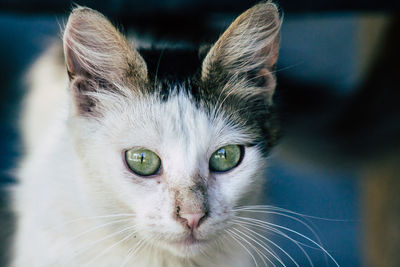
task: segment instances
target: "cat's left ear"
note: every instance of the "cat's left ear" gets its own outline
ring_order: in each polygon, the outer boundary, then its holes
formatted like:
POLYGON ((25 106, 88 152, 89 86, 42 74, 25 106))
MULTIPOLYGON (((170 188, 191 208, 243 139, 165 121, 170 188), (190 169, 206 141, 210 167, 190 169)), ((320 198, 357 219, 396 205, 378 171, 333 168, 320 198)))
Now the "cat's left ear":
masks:
POLYGON ((220 90, 229 91, 234 94, 251 96, 253 94, 262 94, 269 103, 272 103, 272 98, 276 83, 273 73, 273 69, 277 61, 279 49, 280 37, 280 27, 281 23, 278 10, 275 4, 269 2, 256 5, 239 16, 223 34, 210 50, 203 61, 201 78, 204 82, 208 82, 217 86, 220 90))

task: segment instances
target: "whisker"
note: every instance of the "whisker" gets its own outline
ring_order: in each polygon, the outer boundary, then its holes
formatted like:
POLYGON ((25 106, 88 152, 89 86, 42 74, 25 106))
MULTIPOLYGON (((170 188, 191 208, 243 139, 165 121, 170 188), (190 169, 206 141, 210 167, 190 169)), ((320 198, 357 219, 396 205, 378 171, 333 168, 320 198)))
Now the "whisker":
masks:
POLYGON ((251 257, 253 260, 256 266, 258 267, 257 261, 256 260, 253 254, 240 242, 234 237, 232 233, 229 232, 229 230, 225 230, 225 232, 227 232, 231 238, 237 242, 251 257))
MULTIPOLYGON (((255 240, 244 233, 236 228, 233 228, 232 231, 237 231, 239 235, 240 234, 246 237, 251 241, 253 241, 261 247, 267 252, 275 257, 269 250, 262 245, 256 240, 255 240)), ((263 262, 265 266, 268 266, 263 257, 266 258, 273 266, 276 266, 265 254, 260 251, 254 246, 252 246, 256 251, 258 255, 259 255, 263 262), (261 255, 263 256, 262 258, 261 255)), ((285 266, 277 257, 276 259, 284 266, 285 266)))
POLYGON ((142 244, 145 244, 144 240, 140 240, 136 245, 136 246, 129 250, 128 254, 127 255, 120 266, 120 267, 124 267, 129 261, 132 256, 144 245, 142 244))
MULTIPOLYGON (((299 245, 300 242, 292 238, 283 232, 268 225, 260 223, 261 222, 243 221, 239 221, 239 222, 252 226, 258 227, 262 229, 266 229, 277 234, 286 238, 292 242, 300 249, 307 259, 311 266, 314 266, 311 259, 308 254, 300 244, 299 245)), ((249 219, 251 218, 246 218, 249 219)))
POLYGON ((261 210, 277 210, 296 215, 306 218, 310 218, 311 219, 327 221, 336 222, 349 222, 349 220, 339 219, 326 218, 322 217, 308 215, 282 208, 270 205, 252 205, 248 206, 241 206, 232 210, 237 211, 243 211, 260 209, 261 210))
POLYGON ((97 259, 111 250, 116 246, 121 243, 130 238, 135 234, 138 232, 136 231, 134 231, 122 239, 110 246, 103 250, 95 257, 88 262, 87 261, 86 265, 90 265, 92 263, 97 259))
POLYGON ((290 232, 295 234, 305 239, 311 243, 315 245, 319 248, 325 253, 326 253, 329 258, 334 262, 336 266, 340 266, 339 265, 330 253, 319 244, 310 238, 298 232, 286 227, 272 223, 268 222, 266 222, 256 219, 251 218, 239 217, 239 218, 251 221, 255 221, 260 223, 261 224, 278 228, 283 229, 290 232))
POLYGON ((75 240, 84 235, 94 231, 98 229, 103 228, 106 226, 114 224, 121 222, 132 220, 130 218, 129 219, 125 219, 108 222, 100 225, 98 225, 74 236, 66 241, 65 245, 69 243, 74 240, 75 240))
MULTIPOLYGON (((317 231, 318 229, 310 219, 313 219, 327 221, 344 222, 347 220, 331 219, 325 218, 307 215, 296 212, 282 208, 271 205, 253 205, 249 206, 242 206, 237 209, 237 211, 248 212, 255 212, 260 213, 273 214, 289 218, 298 222, 305 226, 313 235, 316 239, 318 243, 322 246, 322 242, 318 234, 314 231, 313 226, 317 231), (305 222, 300 219, 290 215, 286 214, 287 213, 294 215, 299 216, 310 223, 312 227, 305 222)), ((301 242, 298 242, 306 247, 313 249, 321 249, 311 246, 307 245, 301 242)), ((324 253, 323 255, 325 259, 326 264, 328 265, 328 256, 324 253)))
POLYGON ((271 72, 271 74, 272 74, 285 70, 294 68, 300 65, 304 64, 304 61, 299 61, 301 62, 295 63, 293 64, 279 69, 275 69, 277 70, 271 72))
POLYGON ((136 214, 122 213, 120 214, 101 215, 99 216, 87 216, 78 218, 65 222, 62 223, 62 224, 48 228, 44 229, 47 230, 53 230, 63 226, 65 226, 75 222, 79 222, 83 220, 99 219, 103 218, 107 218, 124 217, 134 217, 135 215, 136 214))
POLYGON ((239 225, 245 229, 255 234, 261 238, 265 240, 270 243, 276 247, 286 255, 297 267, 299 267, 298 263, 293 259, 289 253, 288 253, 282 248, 274 242, 271 240, 251 229, 242 225, 242 223, 246 223, 244 222, 238 221, 237 225, 239 225))
MULTIPOLYGON (((82 247, 78 249, 79 250, 75 253, 74 253, 73 257, 75 257, 81 254, 89 249, 95 245, 105 240, 113 237, 117 235, 133 228, 137 226, 129 226, 119 231, 112 233, 90 243, 82 248, 82 247)), ((64 265, 69 262, 72 258, 71 259, 67 259, 66 263, 64 265)))
MULTIPOLYGON (((305 222, 300 219, 293 216, 278 212, 272 211, 263 211, 245 210, 248 212, 262 213, 279 215, 284 217, 289 218, 295 221, 296 221, 306 227, 313 235, 316 239, 318 244, 320 244, 322 247, 322 242, 319 236, 313 228, 305 222)), ((311 248, 316 249, 318 249, 317 248, 303 244, 311 248)), ((310 223, 316 228, 314 224, 311 221, 310 223)))
POLYGON ((250 241, 254 241, 252 239, 247 236, 249 238, 249 242, 247 242, 245 237, 241 235, 243 235, 243 233, 241 231, 235 228, 232 228, 231 232, 236 233, 236 236, 242 240, 243 240, 248 244, 249 244, 252 249, 256 252, 259 257, 263 261, 264 265, 264 266, 268 266, 265 260, 266 259, 270 262, 272 266, 276 267, 276 266, 264 253, 253 244, 250 243, 250 241))

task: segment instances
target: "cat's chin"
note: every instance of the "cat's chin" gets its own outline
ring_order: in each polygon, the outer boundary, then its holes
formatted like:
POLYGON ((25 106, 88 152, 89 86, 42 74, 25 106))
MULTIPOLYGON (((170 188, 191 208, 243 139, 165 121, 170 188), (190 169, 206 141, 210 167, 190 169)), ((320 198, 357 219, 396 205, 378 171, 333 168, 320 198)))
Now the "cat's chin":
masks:
POLYGON ((178 257, 185 258, 190 258, 194 257, 198 255, 206 249, 208 241, 204 240, 201 240, 197 239, 191 235, 188 237, 180 240, 174 241, 165 241, 163 245, 164 249, 168 250, 170 253, 178 257))

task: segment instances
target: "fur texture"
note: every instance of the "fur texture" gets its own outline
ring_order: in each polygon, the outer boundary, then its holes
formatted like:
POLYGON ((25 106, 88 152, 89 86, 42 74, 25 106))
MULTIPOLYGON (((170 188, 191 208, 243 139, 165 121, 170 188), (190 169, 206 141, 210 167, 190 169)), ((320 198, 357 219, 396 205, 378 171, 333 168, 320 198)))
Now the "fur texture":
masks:
POLYGON ((19 184, 15 192, 15 209, 18 217, 17 234, 15 240, 13 266, 253 266, 253 260, 238 242, 226 233, 231 227, 236 206, 257 204, 263 180, 267 153, 277 136, 272 123, 272 97, 276 82, 272 71, 278 55, 280 20, 276 6, 271 3, 260 3, 242 14, 228 29, 210 50, 204 60, 192 74, 176 75, 152 68, 150 62, 152 52, 146 51, 139 53, 105 17, 91 9, 79 7, 73 10, 64 32, 64 51, 69 79, 68 87, 65 78, 59 79, 62 64, 54 60, 55 53, 48 52, 35 67, 32 76, 33 84, 25 114, 30 114, 23 124, 28 149, 18 175, 19 184), (133 148, 145 148, 156 152, 162 160, 161 174, 150 178, 139 177, 128 170, 124 163, 124 151, 133 148), (235 168, 223 174, 209 171, 209 158, 218 148, 231 144, 244 145, 244 160, 235 168), (198 228, 192 231, 176 217, 182 207, 190 210, 203 209, 207 215, 198 228), (49 105, 42 105, 40 98, 45 102, 46 91, 54 95, 49 105), (52 115, 39 125, 33 122, 44 113, 52 115))

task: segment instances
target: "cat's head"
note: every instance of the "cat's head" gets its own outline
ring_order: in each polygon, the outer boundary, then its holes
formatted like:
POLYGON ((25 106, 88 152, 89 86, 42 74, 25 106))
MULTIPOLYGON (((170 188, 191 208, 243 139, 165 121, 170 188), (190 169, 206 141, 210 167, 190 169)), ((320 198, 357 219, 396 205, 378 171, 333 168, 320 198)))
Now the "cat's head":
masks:
POLYGON ((69 88, 72 98, 70 126, 77 153, 81 160, 82 182, 96 214, 133 214, 132 218, 124 222, 122 227, 132 227, 136 239, 142 239, 156 247, 165 249, 179 256, 189 257, 197 254, 226 233, 234 214, 233 208, 253 201, 260 191, 264 173, 266 154, 275 137, 271 115, 272 98, 275 87, 273 68, 278 57, 280 21, 276 5, 269 3, 260 3, 239 16, 211 48, 199 68, 198 73, 182 82, 174 80, 154 80, 148 72, 146 62, 127 40, 104 16, 88 8, 75 8, 70 16, 64 34, 64 51, 70 82, 69 88))

